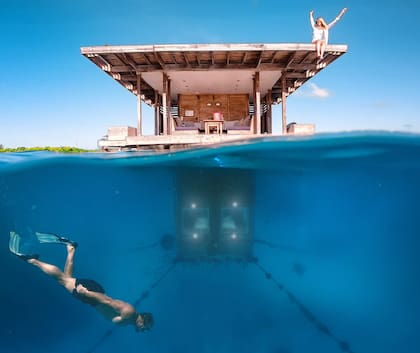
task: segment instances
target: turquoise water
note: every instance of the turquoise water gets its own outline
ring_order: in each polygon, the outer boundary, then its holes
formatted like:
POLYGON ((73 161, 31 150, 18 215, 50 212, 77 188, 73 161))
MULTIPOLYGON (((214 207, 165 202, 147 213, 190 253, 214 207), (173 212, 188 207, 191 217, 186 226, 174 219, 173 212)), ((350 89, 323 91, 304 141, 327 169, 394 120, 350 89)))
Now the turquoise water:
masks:
MULTIPOLYGON (((0 225, 1 297, 0 352, 33 352, 91 352, 222 353, 229 352, 256 353, 413 352, 418 349, 420 275, 419 240, 420 218, 420 135, 378 134, 355 133, 298 139, 267 138, 251 142, 159 155, 129 153, 111 154, 61 155, 48 153, 0 154, 0 225), (103 285, 110 296, 138 304, 139 311, 151 311, 156 318, 153 331, 137 335, 131 327, 115 328, 92 309, 76 300, 47 276, 9 253, 8 238, 11 229, 29 239, 35 231, 56 232, 78 241, 75 276, 93 278, 103 285), (212 247, 197 253, 184 244, 185 206, 195 197, 203 215, 210 215, 212 247), (223 235, 216 224, 230 201, 239 203, 246 224, 231 243, 213 240, 223 235), (246 232, 247 246, 235 248, 246 232)), ((32 244, 43 260, 63 267, 66 250, 60 245, 32 244)))

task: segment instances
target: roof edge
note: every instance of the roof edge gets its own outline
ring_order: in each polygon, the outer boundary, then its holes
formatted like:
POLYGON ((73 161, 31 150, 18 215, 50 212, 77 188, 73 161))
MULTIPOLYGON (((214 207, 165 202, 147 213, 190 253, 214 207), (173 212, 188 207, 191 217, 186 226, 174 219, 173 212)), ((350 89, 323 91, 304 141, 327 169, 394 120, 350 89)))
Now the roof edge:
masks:
MULTIPOLYGON (((233 51, 261 51, 270 50, 305 51, 314 49, 314 44, 310 43, 262 43, 244 44, 234 43, 232 44, 172 44, 150 45, 121 45, 113 46, 109 45, 99 46, 85 46, 80 48, 82 55, 95 53, 97 54, 106 53, 155 52, 170 52, 181 51, 186 52, 233 51)), ((347 52, 348 46, 344 44, 327 45, 328 50, 340 52, 347 52)))

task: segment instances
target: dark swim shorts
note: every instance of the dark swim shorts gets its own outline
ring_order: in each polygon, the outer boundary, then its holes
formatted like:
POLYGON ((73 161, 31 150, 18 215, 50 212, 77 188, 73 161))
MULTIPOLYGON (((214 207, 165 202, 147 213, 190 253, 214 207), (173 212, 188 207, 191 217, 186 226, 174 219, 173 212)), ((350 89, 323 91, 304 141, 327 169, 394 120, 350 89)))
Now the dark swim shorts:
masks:
POLYGON ((80 284, 90 291, 100 293, 105 293, 105 291, 101 285, 95 281, 90 279, 76 279, 75 286, 75 287, 72 293, 74 297, 81 301, 90 305, 95 306, 98 304, 96 300, 92 298, 90 298, 78 293, 76 289, 79 284, 80 284))

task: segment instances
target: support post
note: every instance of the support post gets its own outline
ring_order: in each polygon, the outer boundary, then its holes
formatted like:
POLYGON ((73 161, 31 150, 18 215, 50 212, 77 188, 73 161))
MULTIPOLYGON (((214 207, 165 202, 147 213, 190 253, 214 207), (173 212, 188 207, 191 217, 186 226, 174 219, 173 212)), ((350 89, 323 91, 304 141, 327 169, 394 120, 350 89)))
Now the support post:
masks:
POLYGON ((167 74, 165 73, 163 73, 163 83, 162 102, 162 113, 163 117, 162 121, 163 127, 163 135, 167 135, 168 133, 167 107, 167 80, 168 82, 167 74))
POLYGON ((272 90, 269 90, 267 94, 267 100, 266 98, 267 108, 267 114, 266 125, 267 133, 272 134, 272 106, 273 102, 272 95, 272 90))
POLYGON ((172 133, 172 128, 173 124, 172 123, 171 104, 171 81, 168 76, 167 79, 167 123, 168 135, 171 135, 172 133))
POLYGON ((261 134, 261 103, 260 82, 260 75, 258 71, 256 71, 254 77, 254 109, 255 123, 255 127, 254 132, 257 134, 261 134))
POLYGON ((141 74, 139 73, 137 73, 137 136, 141 136, 142 134, 142 108, 141 89, 141 74))
POLYGON ((282 102, 282 133, 284 136, 287 132, 287 122, 286 101, 287 97, 286 93, 286 78, 285 73, 282 73, 281 81, 282 85, 282 90, 281 88, 282 96, 281 100, 282 102))
POLYGON ((160 133, 160 125, 159 112, 160 106, 158 90, 157 92, 155 89, 154 94, 154 123, 155 121, 154 132, 157 137, 160 133))

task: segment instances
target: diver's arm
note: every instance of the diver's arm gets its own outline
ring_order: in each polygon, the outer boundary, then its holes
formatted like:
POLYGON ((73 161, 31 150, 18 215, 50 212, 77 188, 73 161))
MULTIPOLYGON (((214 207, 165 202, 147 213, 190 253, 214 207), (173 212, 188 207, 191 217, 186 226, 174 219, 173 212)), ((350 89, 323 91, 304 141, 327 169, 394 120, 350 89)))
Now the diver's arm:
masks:
POLYGON ((112 306, 112 304, 113 300, 109 297, 102 293, 101 293, 90 291, 85 287, 83 285, 79 284, 76 289, 77 293, 84 296, 88 298, 90 298, 98 302, 98 304, 104 304, 102 305, 112 306))

